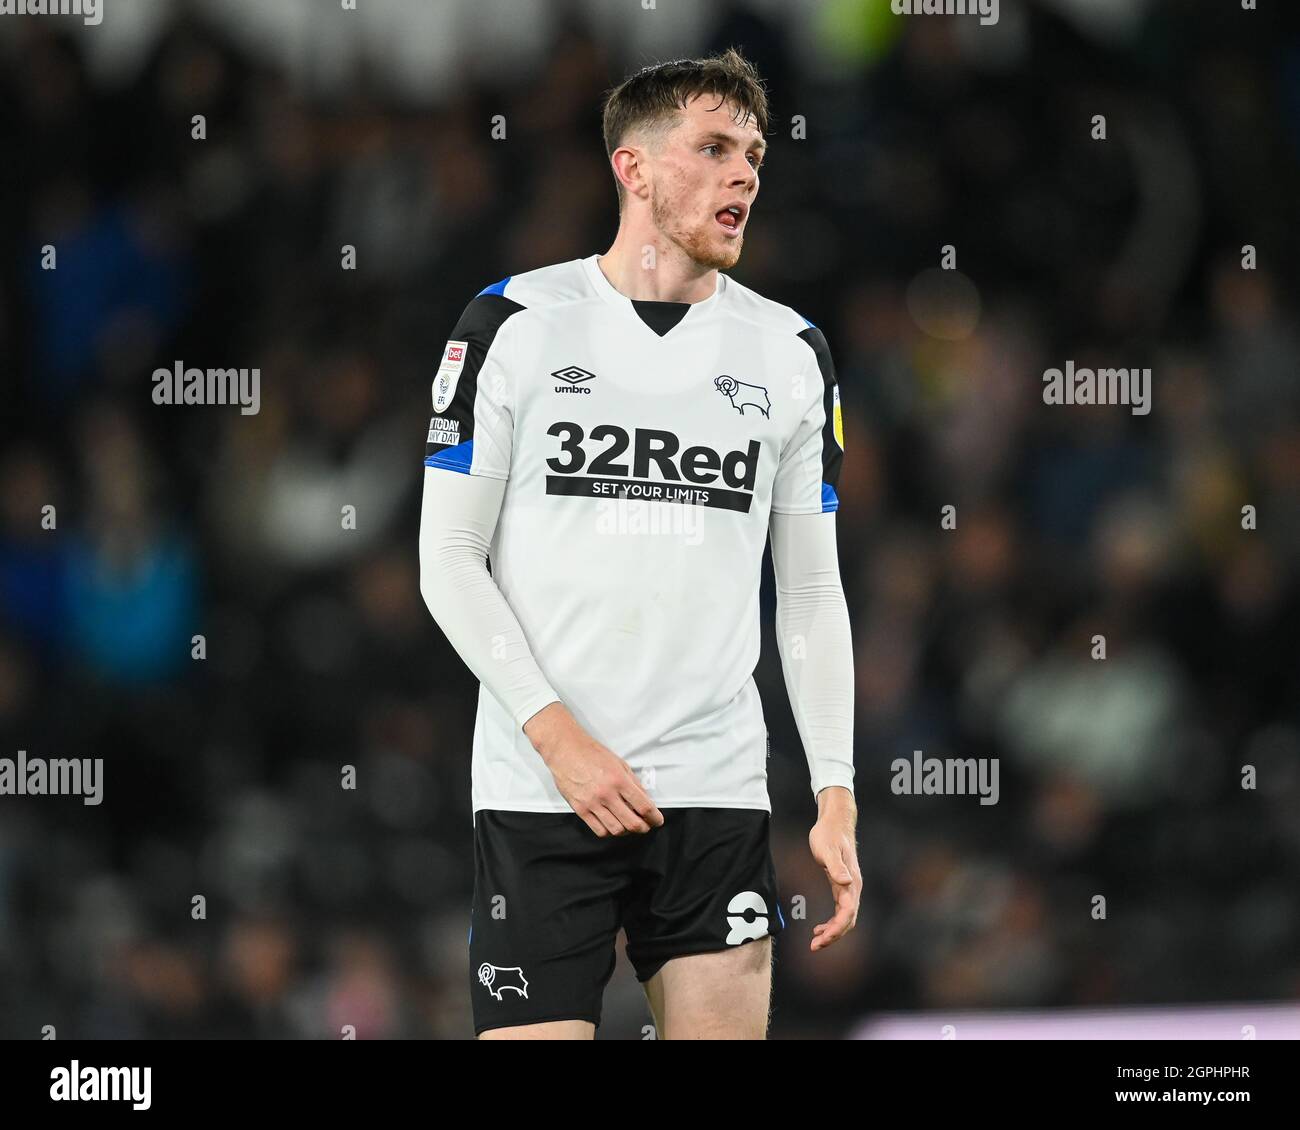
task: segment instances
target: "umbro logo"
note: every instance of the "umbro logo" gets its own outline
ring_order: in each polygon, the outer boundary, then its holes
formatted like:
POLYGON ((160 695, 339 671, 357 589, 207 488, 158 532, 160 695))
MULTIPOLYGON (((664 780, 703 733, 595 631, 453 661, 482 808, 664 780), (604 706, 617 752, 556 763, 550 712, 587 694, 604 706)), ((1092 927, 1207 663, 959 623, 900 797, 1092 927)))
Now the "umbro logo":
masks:
POLYGON ((551 375, 561 381, 568 383, 555 386, 555 392, 590 394, 591 390, 580 385, 595 378, 595 374, 577 366, 571 365, 555 371, 551 375))

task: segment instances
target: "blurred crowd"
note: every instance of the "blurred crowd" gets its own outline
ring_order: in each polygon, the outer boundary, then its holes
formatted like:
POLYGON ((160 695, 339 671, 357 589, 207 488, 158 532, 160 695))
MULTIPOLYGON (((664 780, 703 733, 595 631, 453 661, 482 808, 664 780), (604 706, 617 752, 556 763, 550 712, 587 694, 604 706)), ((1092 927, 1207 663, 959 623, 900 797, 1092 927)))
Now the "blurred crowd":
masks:
MULTIPOLYGON (((774 850, 783 898, 807 900, 777 944, 774 1037, 839 1037, 870 1012, 1300 998, 1300 327, 1296 315, 1300 130, 1300 23, 1293 15, 1157 0, 1118 33, 1096 36, 1071 5, 1004 2, 1001 32, 955 18, 891 19, 874 0, 802 6, 815 49, 796 52, 781 8, 721 4, 673 56, 740 46, 768 78, 774 123, 761 191, 735 278, 820 324, 839 367, 847 441, 838 529, 856 650, 859 841, 865 888, 857 930, 825 953, 808 953, 812 925, 830 916, 829 888, 805 840, 815 812, 771 634, 773 594, 767 570, 760 683, 771 731, 774 850), (1152 410, 1043 404, 1043 370, 1075 364, 1152 368, 1152 410), (892 760, 929 756, 1000 758, 1000 802, 893 794, 892 760)), ((289 65, 258 54, 204 8, 179 5, 125 79, 88 66, 86 37, 53 19, 9 19, 0 30, 0 354, 5 392, 0 460, 0 757, 103 757, 104 804, 63 797, 0 797, 0 1036, 309 1037, 468 1037, 469 753, 477 685, 430 618, 418 592, 417 526, 431 366, 469 297, 501 277, 606 250, 616 230, 615 194, 600 140, 600 95, 642 59, 574 8, 533 63, 478 69, 435 99, 395 98, 371 69, 326 98, 289 65), (150 374, 179 360, 198 367, 260 367, 262 411, 155 405, 150 374)), ((639 1037, 649 1011, 621 957, 600 1037, 639 1037)))

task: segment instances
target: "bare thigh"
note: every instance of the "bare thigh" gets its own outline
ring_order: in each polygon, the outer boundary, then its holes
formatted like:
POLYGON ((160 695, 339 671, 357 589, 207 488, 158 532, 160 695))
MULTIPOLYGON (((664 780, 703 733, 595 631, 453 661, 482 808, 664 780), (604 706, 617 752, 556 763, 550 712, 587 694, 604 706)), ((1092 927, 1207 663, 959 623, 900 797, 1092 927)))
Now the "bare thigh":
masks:
POLYGON ((644 986, 661 1039, 766 1039, 770 1013, 772 940, 768 937, 723 951, 685 956, 669 960, 644 986))
POLYGON ((570 1020, 488 1029, 478 1036, 478 1040, 587 1040, 594 1039, 595 1025, 588 1021, 570 1020))

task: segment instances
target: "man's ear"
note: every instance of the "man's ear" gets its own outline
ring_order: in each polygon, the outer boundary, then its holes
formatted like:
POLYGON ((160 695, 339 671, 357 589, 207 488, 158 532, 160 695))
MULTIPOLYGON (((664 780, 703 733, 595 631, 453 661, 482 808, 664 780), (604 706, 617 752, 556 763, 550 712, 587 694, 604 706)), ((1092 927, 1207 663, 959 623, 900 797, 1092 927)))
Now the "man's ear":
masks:
POLYGON ((610 158, 615 170, 615 174, 623 185, 625 194, 644 198, 648 190, 645 180, 644 150, 634 146, 620 146, 610 158))

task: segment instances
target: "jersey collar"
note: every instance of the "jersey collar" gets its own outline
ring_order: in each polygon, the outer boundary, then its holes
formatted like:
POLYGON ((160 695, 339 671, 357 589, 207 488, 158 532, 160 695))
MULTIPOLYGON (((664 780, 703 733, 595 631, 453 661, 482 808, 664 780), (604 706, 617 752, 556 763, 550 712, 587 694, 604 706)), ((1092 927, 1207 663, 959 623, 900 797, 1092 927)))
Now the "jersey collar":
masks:
MULTIPOLYGON (((605 276, 597 261, 601 257, 598 252, 580 261, 597 294, 606 302, 622 309, 629 315, 661 336, 672 328, 661 330, 643 318, 631 299, 617 290, 605 276)), ((682 305, 688 308, 676 325, 687 319, 697 320, 718 304, 726 288, 728 278, 719 270, 714 293, 705 299, 694 303, 664 303, 665 306, 682 305)))

